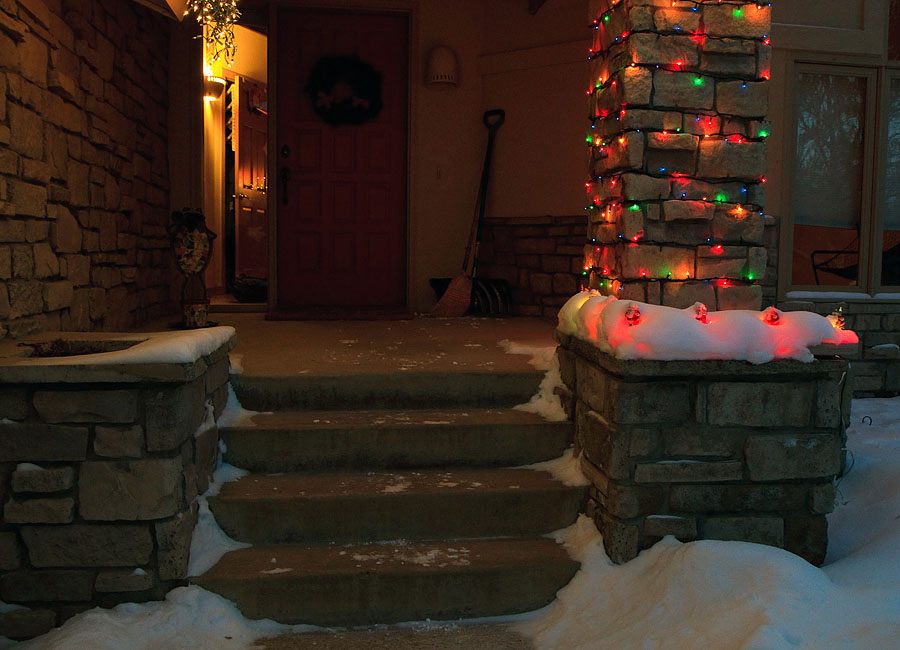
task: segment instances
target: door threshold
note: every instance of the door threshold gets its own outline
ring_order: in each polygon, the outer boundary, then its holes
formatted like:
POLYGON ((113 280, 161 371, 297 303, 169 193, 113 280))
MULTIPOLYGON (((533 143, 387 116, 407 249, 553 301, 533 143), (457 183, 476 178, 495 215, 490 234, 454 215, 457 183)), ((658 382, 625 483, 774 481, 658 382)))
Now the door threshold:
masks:
POLYGON ((266 313, 265 319, 276 321, 299 320, 358 320, 362 321, 397 320, 410 320, 417 317, 414 313, 404 308, 356 308, 319 307, 315 308, 305 308, 291 309, 277 308, 266 313))

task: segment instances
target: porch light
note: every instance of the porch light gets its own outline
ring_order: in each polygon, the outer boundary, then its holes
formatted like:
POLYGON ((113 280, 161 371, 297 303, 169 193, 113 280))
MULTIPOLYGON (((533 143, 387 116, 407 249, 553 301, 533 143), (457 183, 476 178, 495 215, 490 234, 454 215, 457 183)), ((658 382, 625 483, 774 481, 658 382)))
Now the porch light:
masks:
POLYGON ((212 101, 218 99, 222 94, 226 84, 225 80, 223 77, 211 75, 204 76, 203 87, 203 99, 212 101))
POLYGON ((433 86, 456 86, 458 83, 458 73, 456 56, 452 49, 443 45, 438 45, 431 50, 427 60, 425 81, 426 85, 433 86))

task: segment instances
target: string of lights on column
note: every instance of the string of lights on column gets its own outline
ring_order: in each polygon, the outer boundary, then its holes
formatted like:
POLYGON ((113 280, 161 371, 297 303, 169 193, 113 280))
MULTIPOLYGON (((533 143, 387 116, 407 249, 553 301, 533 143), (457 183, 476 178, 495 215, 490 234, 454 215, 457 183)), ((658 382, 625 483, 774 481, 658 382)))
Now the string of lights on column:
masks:
MULTIPOLYGON (((625 246, 654 246, 690 249, 700 256, 712 258, 725 255, 729 247, 747 247, 748 241, 731 241, 725 237, 706 237, 707 250, 699 251, 698 245, 655 240, 633 225, 629 231, 626 210, 641 214, 629 222, 650 225, 645 219, 659 219, 662 204, 683 201, 727 209, 739 221, 752 213, 762 216, 761 198, 751 189, 766 182, 764 175, 735 178, 710 178, 697 173, 678 172, 663 164, 654 167, 644 160, 638 170, 630 164, 628 148, 638 142, 643 157, 651 137, 657 142, 692 136, 688 141, 738 144, 764 142, 771 130, 764 120, 716 110, 703 109, 659 106, 647 97, 646 102, 625 102, 619 84, 627 80, 626 75, 649 74, 655 84, 653 72, 693 74, 690 86, 708 94, 707 84, 733 83, 740 91, 750 90, 748 84, 767 82, 770 71, 760 65, 751 75, 704 68, 699 59, 709 38, 721 42, 737 40, 720 32, 712 35, 707 31, 702 12, 703 7, 728 7, 731 20, 740 21, 770 7, 771 3, 712 0, 673 0, 672 9, 702 13, 698 18, 689 20, 689 30, 676 23, 663 29, 635 28, 624 17, 615 15, 627 2, 611 0, 607 9, 595 17, 589 26, 607 46, 590 48, 587 59, 615 63, 614 71, 602 70, 586 93, 590 99, 590 130, 586 137, 594 163, 616 156, 611 170, 591 173, 585 184, 590 198, 584 210, 600 214, 590 220, 606 233, 603 238, 591 237, 592 254, 587 253, 583 276, 590 278, 590 286, 604 288, 611 292, 622 291, 622 283, 630 279, 614 272, 615 249, 625 246), (665 61, 656 58, 645 62, 634 56, 641 43, 632 47, 629 41, 641 34, 690 40, 699 51, 665 61), (669 180, 671 194, 654 198, 627 198, 617 186, 624 176, 669 180), (628 124, 628 112, 634 110, 659 113, 681 113, 682 124, 671 128, 628 124), (607 91, 619 92, 609 100, 602 99, 607 91), (607 33, 624 25, 622 32, 607 33), (682 189, 670 183, 684 183, 682 189), (651 208, 657 217, 649 217, 651 208), (609 231, 610 224, 619 231, 609 231)), ((640 276, 648 281, 687 280, 728 286, 734 282, 752 283, 760 279, 748 265, 740 277, 698 278, 693 268, 640 269, 640 276)), ((740 41, 766 47, 770 46, 769 34, 740 36, 740 41)), ((668 221, 661 221, 659 228, 663 231, 668 221)), ((758 51, 753 49, 754 61, 758 60, 758 51)))

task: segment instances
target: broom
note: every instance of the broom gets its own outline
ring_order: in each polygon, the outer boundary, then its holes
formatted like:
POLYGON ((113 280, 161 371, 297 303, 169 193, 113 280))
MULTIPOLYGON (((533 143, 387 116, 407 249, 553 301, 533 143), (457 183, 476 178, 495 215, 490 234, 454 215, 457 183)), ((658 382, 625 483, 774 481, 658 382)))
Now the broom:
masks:
POLYGON ((468 311, 471 301, 473 260, 475 256, 471 256, 472 248, 472 241, 476 234, 478 215, 476 211, 466 248, 462 272, 452 279, 440 299, 429 313, 431 317, 461 317, 468 311))
POLYGON ((452 279, 443 295, 429 314, 434 317, 459 317, 464 315, 470 307, 475 261, 477 257, 481 226, 484 218, 488 179, 494 139, 497 130, 505 119, 505 112, 499 108, 484 112, 483 121, 489 130, 483 170, 477 198, 475 212, 465 252, 462 272, 452 279))

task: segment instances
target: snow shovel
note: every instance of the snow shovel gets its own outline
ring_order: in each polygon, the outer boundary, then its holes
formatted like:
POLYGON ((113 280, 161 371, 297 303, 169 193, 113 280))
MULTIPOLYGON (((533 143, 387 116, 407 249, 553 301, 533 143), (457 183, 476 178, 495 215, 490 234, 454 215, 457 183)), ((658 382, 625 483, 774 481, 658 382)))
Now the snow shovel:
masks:
MULTIPOLYGON (((493 145, 496 133, 505 120, 505 113, 501 108, 484 112, 483 121, 488 130, 488 140, 480 184, 476 202, 476 210, 468 239, 461 273, 452 279, 441 297, 430 313, 432 317, 456 317, 464 315, 472 305, 473 279, 477 271, 478 247, 484 218, 489 174, 493 145)), ((494 288, 484 292, 487 299, 492 295, 499 297, 502 291, 494 288)), ((494 281, 478 279, 479 285, 490 284, 494 281)), ((478 311, 484 310, 484 304, 491 301, 479 300, 481 307, 478 311)), ((432 287, 441 284, 432 279, 432 287)), ((499 298, 497 299, 497 308, 499 311, 499 298)), ((508 299, 505 303, 508 312, 508 299)))

